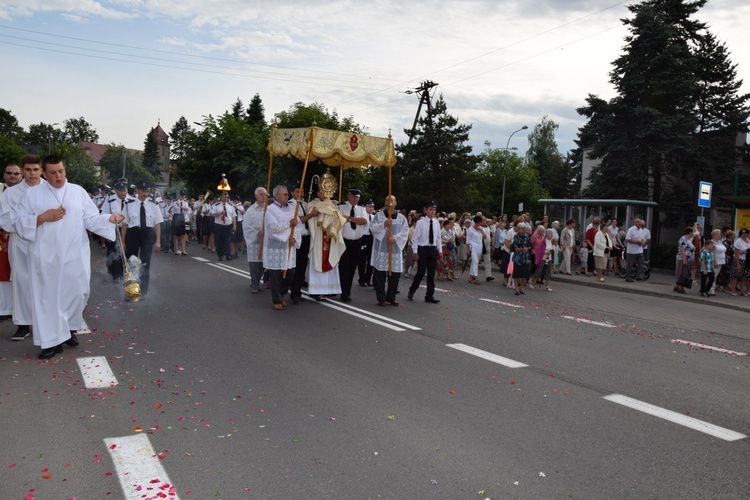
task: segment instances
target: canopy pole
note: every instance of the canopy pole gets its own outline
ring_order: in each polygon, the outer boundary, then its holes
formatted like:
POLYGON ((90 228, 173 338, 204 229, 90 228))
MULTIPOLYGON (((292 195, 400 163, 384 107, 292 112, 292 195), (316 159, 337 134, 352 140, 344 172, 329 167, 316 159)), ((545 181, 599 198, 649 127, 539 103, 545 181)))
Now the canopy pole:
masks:
POLYGON ((267 182, 267 192, 262 221, 261 229, 262 233, 260 240, 260 244, 258 252, 258 259, 262 261, 265 231, 265 218, 268 206, 268 198, 270 194, 271 186, 271 180, 273 160, 274 157, 273 152, 273 142, 274 132, 277 127, 276 123, 274 123, 270 132, 268 150, 269 148, 269 164, 267 182))
MULTIPOLYGON (((311 128, 308 140, 308 147, 302 174, 299 186, 304 186, 304 183, 312 147, 313 126, 311 128)), ((290 227, 290 236, 288 242, 287 264, 288 262, 292 247, 292 240, 294 239, 295 229, 294 227, 290 227)), ((302 201, 301 197, 295 205, 293 220, 297 220, 300 205, 302 201)), ((282 274, 282 278, 286 278, 287 271, 286 264, 282 274)), ((300 195, 303 192, 303 188, 300 188, 300 195)))
POLYGON ((341 203, 342 201, 342 191, 343 171, 343 165, 339 165, 340 167, 339 185, 338 202, 341 203))
MULTIPOLYGON (((393 205, 386 203, 388 217, 392 224, 388 226, 387 243, 388 241, 388 276, 392 276, 392 246, 390 242, 390 239, 392 235, 392 225, 393 205)), ((392 167, 388 167, 388 197, 392 197, 392 167)))

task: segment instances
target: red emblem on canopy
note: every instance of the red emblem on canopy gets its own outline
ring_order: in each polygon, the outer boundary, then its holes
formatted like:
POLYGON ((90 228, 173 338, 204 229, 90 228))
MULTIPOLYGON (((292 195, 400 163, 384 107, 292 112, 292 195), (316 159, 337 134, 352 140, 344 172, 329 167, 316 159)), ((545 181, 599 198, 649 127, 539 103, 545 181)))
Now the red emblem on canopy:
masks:
POLYGON ((351 151, 355 151, 358 147, 358 138, 356 135, 352 135, 349 143, 351 151))

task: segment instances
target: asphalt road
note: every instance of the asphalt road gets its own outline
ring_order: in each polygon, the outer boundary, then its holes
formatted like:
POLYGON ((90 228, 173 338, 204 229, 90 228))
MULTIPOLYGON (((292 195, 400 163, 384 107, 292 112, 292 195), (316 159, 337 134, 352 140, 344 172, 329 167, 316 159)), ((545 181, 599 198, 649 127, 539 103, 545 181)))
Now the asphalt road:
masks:
POLYGON ((553 292, 530 290, 520 299, 498 284, 439 283, 438 305, 424 303, 422 291, 409 303, 405 296, 408 280, 402 280, 401 307, 378 307, 371 288, 354 287, 352 304, 306 302, 275 312, 268 291, 251 296, 245 260, 221 263, 192 244, 189 256, 156 255, 149 296, 140 303, 124 303, 122 286, 110 282, 104 272, 103 252, 93 247, 92 295, 85 317, 92 333, 80 335, 82 346, 42 363, 31 341, 9 342, 14 326, 0 322, 0 417, 3 421, 0 469, 0 499, 195 498, 373 499, 748 498, 750 456, 750 339, 746 311, 571 283, 553 282, 553 292), (87 387, 87 372, 98 373, 104 388, 87 387), (100 370, 112 370, 113 384, 100 370))

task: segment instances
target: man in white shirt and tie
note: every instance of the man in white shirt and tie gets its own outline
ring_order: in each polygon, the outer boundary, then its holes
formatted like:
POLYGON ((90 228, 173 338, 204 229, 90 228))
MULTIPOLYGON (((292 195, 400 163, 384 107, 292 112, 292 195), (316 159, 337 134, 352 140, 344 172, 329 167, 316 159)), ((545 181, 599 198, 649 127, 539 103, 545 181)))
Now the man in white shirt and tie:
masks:
POLYGON ((161 240, 161 224, 163 220, 163 214, 158 205, 149 199, 149 187, 147 181, 141 181, 136 186, 136 200, 125 205, 125 219, 122 223, 122 233, 126 248, 126 255, 127 259, 136 254, 141 262, 140 275, 139 277, 141 294, 144 298, 149 291, 150 273, 150 265, 152 252, 159 252, 161 240))
POLYGON ((346 246, 346 250, 339 260, 339 270, 341 290, 341 302, 351 302, 351 291, 354 275, 357 269, 361 247, 361 239, 367 220, 365 208, 358 205, 359 200, 362 192, 357 188, 353 188, 348 190, 348 199, 346 203, 339 204, 339 210, 347 220, 342 229, 342 235, 346 246))
POLYGON ((408 293, 407 297, 411 302, 426 272, 427 276, 427 290, 425 298, 425 302, 436 304, 441 302, 434 298, 434 276, 438 260, 442 257, 440 233, 441 229, 438 221, 435 217, 436 204, 433 200, 424 204, 424 215, 416 224, 412 239, 413 259, 418 262, 418 269, 408 293))

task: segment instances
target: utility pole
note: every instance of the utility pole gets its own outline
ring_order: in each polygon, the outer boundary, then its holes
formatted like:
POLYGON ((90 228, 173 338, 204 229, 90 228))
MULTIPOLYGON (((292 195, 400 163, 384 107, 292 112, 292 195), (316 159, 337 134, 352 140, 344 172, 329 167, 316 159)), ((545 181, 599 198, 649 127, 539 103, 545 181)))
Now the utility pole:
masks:
POLYGON ((409 136, 409 140, 407 146, 410 146, 413 140, 416 127, 421 110, 422 105, 425 104, 428 111, 428 116, 431 109, 431 100, 430 93, 431 89, 437 86, 438 84, 432 81, 426 80, 416 89, 406 91, 407 94, 420 93, 420 101, 411 132, 409 136))

